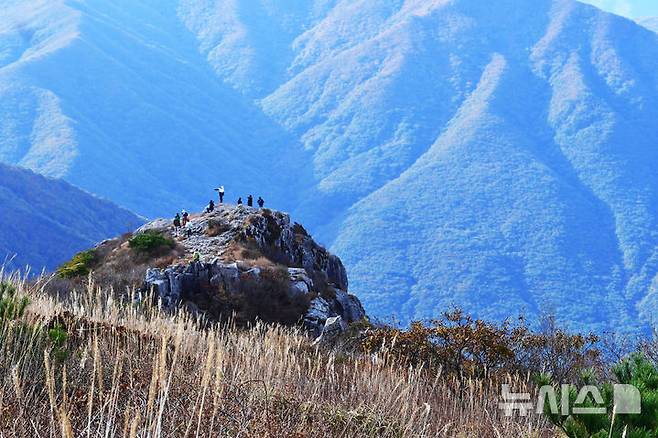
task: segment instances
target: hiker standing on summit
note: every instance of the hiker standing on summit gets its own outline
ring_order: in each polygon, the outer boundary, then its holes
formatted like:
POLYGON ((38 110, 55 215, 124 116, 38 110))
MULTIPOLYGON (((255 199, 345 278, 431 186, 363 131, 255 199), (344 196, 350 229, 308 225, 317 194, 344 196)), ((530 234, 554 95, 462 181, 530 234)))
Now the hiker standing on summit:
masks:
POLYGON ((224 199, 225 191, 224 186, 220 186, 219 188, 215 189, 218 193, 219 194, 219 198, 220 204, 222 204, 224 199))
POLYGON ((247 204, 249 207, 253 207, 253 197, 252 195, 248 195, 247 202, 247 204))
POLYGON ((263 208, 265 202, 262 197, 259 196, 258 200, 257 201, 258 204, 261 209, 263 208))

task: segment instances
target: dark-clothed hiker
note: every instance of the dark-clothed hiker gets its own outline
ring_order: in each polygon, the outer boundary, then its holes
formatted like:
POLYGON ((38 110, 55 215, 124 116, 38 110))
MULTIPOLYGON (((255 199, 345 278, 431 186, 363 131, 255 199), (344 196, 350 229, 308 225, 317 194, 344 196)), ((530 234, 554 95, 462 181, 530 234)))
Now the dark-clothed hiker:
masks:
POLYGON ((259 197, 257 201, 258 204, 261 209, 263 208, 265 202, 264 201, 262 197, 259 197))
POLYGON ((253 207, 253 196, 251 195, 249 195, 247 199, 247 204, 249 207, 253 207))
POLYGON ((213 200, 210 200, 206 210, 207 213, 209 213, 213 212, 215 208, 215 204, 213 200))
POLYGON ((237 202, 237 205, 242 205, 243 203, 242 198, 240 197, 237 202))
POLYGON ((175 231, 176 231, 177 233, 181 226, 181 218, 179 213, 176 213, 176 215, 174 218, 173 223, 175 231))
POLYGON ((186 210, 182 210, 182 226, 185 227, 189 221, 189 215, 187 211, 186 210))

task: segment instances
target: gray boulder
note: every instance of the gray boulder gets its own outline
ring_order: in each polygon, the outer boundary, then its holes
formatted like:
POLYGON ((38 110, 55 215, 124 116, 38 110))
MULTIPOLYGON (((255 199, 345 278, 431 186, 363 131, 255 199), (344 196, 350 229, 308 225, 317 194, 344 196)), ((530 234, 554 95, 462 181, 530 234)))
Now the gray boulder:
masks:
POLYGON ((329 282, 334 284, 337 288, 346 291, 348 291, 349 284, 346 270, 342 262, 338 257, 334 255, 330 255, 328 261, 326 272, 328 277, 329 282))
POLYGON ((366 317, 366 314, 361 302, 357 297, 342 290, 336 290, 336 301, 340 307, 339 312, 345 321, 349 323, 359 321, 366 317))
POLYGON ((143 233, 149 231, 153 231, 162 232, 170 229, 173 227, 173 223, 171 220, 163 219, 157 219, 142 226, 136 230, 133 234, 135 235, 143 233))
POLYGON ((327 319, 320 335, 320 339, 324 342, 330 342, 334 340, 347 328, 347 324, 343 320, 341 316, 335 316, 327 319))
POLYGON ((334 314, 329 303, 323 297, 317 297, 311 301, 309 308, 304 318, 304 326, 316 336, 320 336, 327 320, 333 316, 334 314))
POLYGON ((238 267, 237 263, 226 264, 218 263, 213 265, 211 269, 212 273, 214 274, 211 281, 214 284, 222 285, 229 294, 236 294, 240 292, 240 270, 238 267))
POLYGON ((288 271, 291 283, 290 288, 290 295, 293 297, 308 295, 312 291, 314 286, 312 280, 309 276, 306 270, 301 268, 289 268, 288 271))

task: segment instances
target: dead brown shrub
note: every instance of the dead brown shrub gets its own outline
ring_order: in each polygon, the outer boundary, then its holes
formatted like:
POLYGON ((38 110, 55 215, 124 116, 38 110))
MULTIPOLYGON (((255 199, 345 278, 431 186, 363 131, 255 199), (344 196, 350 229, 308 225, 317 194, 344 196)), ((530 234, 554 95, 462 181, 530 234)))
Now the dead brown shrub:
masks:
POLYGON ((442 317, 426 323, 413 322, 407 330, 389 326, 382 326, 366 331, 361 343, 361 348, 368 353, 385 352, 392 357, 416 366, 422 366, 462 378, 493 378, 510 373, 550 373, 558 381, 576 381, 584 369, 601 366, 600 353, 596 346, 598 338, 592 335, 571 334, 556 327, 551 318, 543 329, 535 332, 528 328, 522 319, 513 324, 508 321, 501 324, 493 323, 471 317, 460 310, 443 313, 442 317))
POLYGON ((299 296, 291 297, 289 293, 290 283, 287 267, 279 267, 262 270, 259 280, 247 279, 242 282, 241 292, 236 298, 235 305, 237 320, 246 323, 258 320, 268 323, 279 323, 285 325, 293 325, 299 323, 310 304, 310 296, 299 296))

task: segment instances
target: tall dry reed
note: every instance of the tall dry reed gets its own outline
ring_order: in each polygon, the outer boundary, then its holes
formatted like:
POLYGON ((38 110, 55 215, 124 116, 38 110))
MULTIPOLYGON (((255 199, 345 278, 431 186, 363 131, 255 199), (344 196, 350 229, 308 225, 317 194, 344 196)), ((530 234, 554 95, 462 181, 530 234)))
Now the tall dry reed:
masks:
MULTIPOLYGON (((204 328, 184 312, 171 315, 154 306, 119 300, 90 282, 86 289, 62 298, 45 294, 42 282, 28 282, 15 277, 9 279, 31 302, 27 313, 16 321, 4 321, 0 328, 0 432, 1 436, 50 437, 325 437, 329 436, 436 437, 547 437, 556 435, 539 416, 507 418, 499 408, 499 386, 482 381, 463 382, 424 370, 392 365, 389 357, 351 356, 312 345, 312 341, 298 330, 258 324, 249 330, 230 327, 204 328), (65 342, 53 341, 52 330, 66 333, 65 342)), ((509 376, 516 389, 529 387, 527 378, 509 376)))

